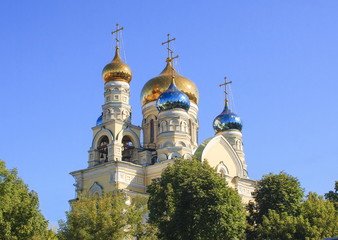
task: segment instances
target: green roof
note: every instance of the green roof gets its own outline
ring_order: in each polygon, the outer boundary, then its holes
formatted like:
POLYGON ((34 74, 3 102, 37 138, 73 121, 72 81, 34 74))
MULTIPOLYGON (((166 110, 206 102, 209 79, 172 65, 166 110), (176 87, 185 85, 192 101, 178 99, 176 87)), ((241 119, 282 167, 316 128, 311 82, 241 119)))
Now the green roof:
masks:
POLYGON ((201 143, 196 150, 194 154, 194 158, 195 157, 200 160, 203 160, 201 159, 202 153, 204 150, 206 146, 210 141, 213 137, 209 137, 211 138, 208 138, 201 143))

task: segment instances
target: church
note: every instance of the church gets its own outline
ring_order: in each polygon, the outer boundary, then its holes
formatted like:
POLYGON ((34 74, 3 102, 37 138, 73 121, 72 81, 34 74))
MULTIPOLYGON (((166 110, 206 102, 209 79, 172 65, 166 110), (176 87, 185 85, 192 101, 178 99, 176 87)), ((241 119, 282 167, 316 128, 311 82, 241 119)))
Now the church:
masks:
POLYGON ((88 168, 69 173, 75 178, 76 193, 87 191, 91 194, 100 194, 118 189, 131 196, 137 194, 146 194, 146 189, 153 179, 160 178, 162 171, 176 158, 183 158, 188 160, 195 157, 210 164, 231 187, 237 190, 244 204, 251 200, 256 181, 249 179, 242 140, 242 125, 240 117, 231 111, 228 103, 227 92, 227 84, 232 82, 225 82, 220 85, 225 87, 225 102, 223 111, 214 119, 213 126, 215 135, 199 144, 198 139, 199 122, 198 115, 199 91, 193 81, 181 75, 174 69, 173 60, 179 56, 174 56, 169 44, 176 39, 170 39, 169 33, 167 42, 161 43, 167 45, 168 55, 165 66, 161 73, 144 83, 140 96, 143 119, 140 127, 131 122, 132 108, 129 102, 130 96, 130 83, 132 79, 132 72, 130 67, 121 60, 119 50, 119 31, 124 29, 117 26, 113 34, 116 34, 116 42, 115 55, 112 61, 103 68, 102 75, 104 86, 102 112, 92 129, 93 135, 88 154, 88 168))

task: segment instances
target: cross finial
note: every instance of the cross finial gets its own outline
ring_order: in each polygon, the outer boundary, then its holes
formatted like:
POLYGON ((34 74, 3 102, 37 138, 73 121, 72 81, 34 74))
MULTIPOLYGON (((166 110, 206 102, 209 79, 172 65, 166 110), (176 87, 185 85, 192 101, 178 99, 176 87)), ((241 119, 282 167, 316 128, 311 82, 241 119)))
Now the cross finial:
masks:
POLYGON ((176 38, 174 38, 170 39, 170 34, 167 34, 168 39, 167 41, 162 43, 162 45, 167 44, 168 56, 166 61, 169 62, 170 62, 174 59, 179 57, 178 55, 174 57, 173 56, 173 52, 170 47, 170 42, 176 40, 176 38))
POLYGON ((227 107, 228 105, 228 99, 227 95, 228 95, 227 89, 227 85, 232 83, 232 81, 227 82, 227 77, 224 77, 224 82, 223 84, 219 84, 220 87, 224 86, 225 99, 225 103, 227 107))
POLYGON ((119 28, 119 24, 116 24, 116 30, 110 33, 112 34, 116 34, 115 41, 116 39, 116 48, 119 48, 118 43, 119 45, 119 37, 118 32, 124 29, 124 27, 119 28))

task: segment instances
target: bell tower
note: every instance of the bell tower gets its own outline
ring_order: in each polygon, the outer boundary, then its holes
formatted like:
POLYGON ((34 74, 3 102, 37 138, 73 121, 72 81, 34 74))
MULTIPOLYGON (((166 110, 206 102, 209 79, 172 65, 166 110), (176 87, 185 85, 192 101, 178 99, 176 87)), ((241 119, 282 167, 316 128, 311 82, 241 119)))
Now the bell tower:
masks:
POLYGON ((115 55, 112 61, 105 66, 102 72, 102 76, 104 81, 104 103, 102 106, 102 113, 97 121, 97 125, 93 129, 93 140, 92 145, 89 151, 89 158, 88 163, 89 167, 106 162, 113 161, 137 161, 136 150, 140 145, 139 137, 141 128, 131 124, 131 113, 132 109, 129 103, 130 95, 130 84, 132 77, 132 72, 129 66, 122 61, 119 50, 119 32, 123 30, 123 27, 119 28, 117 23, 116 30, 111 33, 116 35, 115 39, 116 43, 115 51, 115 55))

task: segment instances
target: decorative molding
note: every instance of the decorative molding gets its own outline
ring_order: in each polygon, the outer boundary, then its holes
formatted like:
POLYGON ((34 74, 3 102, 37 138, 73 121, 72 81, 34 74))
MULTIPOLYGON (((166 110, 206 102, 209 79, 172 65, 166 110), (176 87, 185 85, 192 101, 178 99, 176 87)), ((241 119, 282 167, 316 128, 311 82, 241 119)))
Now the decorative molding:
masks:
POLYGON ((95 181, 91 187, 90 186, 89 192, 91 195, 95 194, 96 192, 100 195, 98 196, 102 196, 103 191, 103 187, 99 184, 96 182, 95 181))

